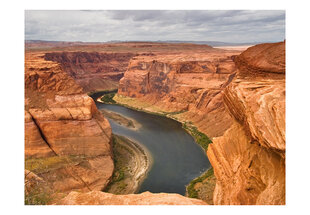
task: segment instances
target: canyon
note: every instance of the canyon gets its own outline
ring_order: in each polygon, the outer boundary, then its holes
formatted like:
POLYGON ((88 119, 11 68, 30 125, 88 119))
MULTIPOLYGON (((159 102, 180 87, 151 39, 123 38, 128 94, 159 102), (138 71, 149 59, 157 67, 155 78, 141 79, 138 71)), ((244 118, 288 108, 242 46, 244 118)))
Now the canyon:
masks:
POLYGON ((251 47, 245 51, 236 49, 230 50, 218 49, 205 45, 148 43, 127 43, 49 48, 45 50, 26 50, 25 57, 25 122, 26 194, 38 184, 43 184, 48 189, 62 193, 52 204, 208 204, 203 201, 185 197, 175 194, 153 194, 148 192, 121 196, 101 192, 111 180, 114 168, 111 144, 112 132, 108 121, 97 109, 93 101, 86 93, 108 90, 118 88, 118 92, 114 98, 117 103, 141 110, 164 115, 196 128, 202 133, 206 134, 212 141, 205 150, 214 170, 215 188, 212 197, 213 204, 285 204, 285 42, 270 44, 262 44, 251 47), (45 163, 48 168, 42 169, 34 167, 35 162, 45 163))
POLYGON ((138 56, 133 58, 130 62, 127 70, 119 83, 118 96, 114 98, 117 102, 131 105, 131 103, 126 101, 126 97, 134 98, 141 102, 137 107, 142 106, 144 110, 148 110, 151 112, 174 113, 174 117, 179 121, 190 121, 196 125, 201 131, 212 137, 223 135, 224 131, 228 129, 232 121, 230 115, 224 111, 224 105, 222 101, 223 91, 236 74, 236 69, 233 61, 233 57, 241 52, 234 51, 223 51, 209 47, 206 47, 204 51, 200 53, 194 52, 174 54, 165 54, 161 53, 154 56, 138 56))
POLYGON ((261 44, 250 48, 239 55, 232 53, 217 53, 217 50, 210 50, 210 54, 204 55, 195 54, 188 56, 177 56, 163 55, 148 57, 135 57, 131 60, 128 69, 120 81, 118 95, 114 98, 117 102, 147 111, 166 114, 179 121, 192 124, 213 140, 206 151, 213 168, 216 179, 216 184, 213 196, 214 204, 285 204, 285 42, 273 44, 261 44))
MULTIPOLYGON (((88 58, 87 65, 83 64, 75 65, 71 71, 71 60, 59 63, 59 54, 50 55, 45 51, 31 51, 27 50, 25 54, 25 203, 30 204, 55 204, 61 198, 73 191, 85 192, 92 191, 100 192, 108 185, 111 180, 114 168, 111 142, 112 138, 111 128, 109 122, 98 110, 93 101, 85 92, 96 90, 108 90, 112 88, 105 83, 118 83, 114 81, 120 78, 122 72, 116 71, 111 75, 109 71, 102 76, 94 78, 105 80, 93 88, 84 89, 90 83, 84 84, 78 81, 93 77, 91 68, 93 64, 97 68, 112 69, 103 66, 94 64, 93 59, 88 58), (83 75, 74 75, 84 69, 90 72, 83 75), (52 57, 54 61, 49 60, 52 57)), ((204 202, 188 200, 187 198, 179 196, 171 198, 169 194, 163 201, 156 201, 161 204, 205 204, 204 202)), ((71 54, 83 61, 85 54, 73 53, 60 53, 61 59, 67 59, 71 54)), ((154 203, 156 199, 163 199, 162 195, 146 194, 154 203)), ((94 58, 99 56, 85 53, 94 58)), ((120 56, 112 54, 116 59, 120 56)), ((102 54, 105 58, 111 56, 102 54)), ((111 58, 106 60, 110 62, 111 58)), ((139 199, 134 201, 138 203, 139 199)))
POLYGON ((63 68, 63 70, 67 72, 67 74, 75 80, 77 84, 83 88, 84 92, 92 92, 99 91, 110 90, 114 89, 118 87, 118 81, 122 78, 125 71, 128 65, 129 60, 136 54, 130 53, 109 53, 87 52, 55 52, 51 53, 45 53, 45 60, 59 62, 63 68))

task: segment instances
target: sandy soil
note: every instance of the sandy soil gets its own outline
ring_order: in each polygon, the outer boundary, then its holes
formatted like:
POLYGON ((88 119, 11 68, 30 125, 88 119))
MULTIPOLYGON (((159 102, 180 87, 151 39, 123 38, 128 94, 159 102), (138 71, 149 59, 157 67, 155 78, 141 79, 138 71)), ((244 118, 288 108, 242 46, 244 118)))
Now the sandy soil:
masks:
POLYGON ((111 119, 117 123, 121 125, 131 129, 138 130, 141 126, 142 125, 135 120, 126 116, 126 117, 117 113, 113 112, 114 111, 109 111, 101 109, 100 112, 106 117, 111 119))
POLYGON ((114 135, 114 149, 113 147, 116 163, 116 168, 111 185, 107 188, 106 192, 117 194, 127 194, 136 193, 139 187, 145 178, 149 169, 150 169, 152 163, 152 159, 150 154, 145 148, 134 142, 122 136, 114 135), (122 175, 121 180, 119 180, 119 175, 122 175))

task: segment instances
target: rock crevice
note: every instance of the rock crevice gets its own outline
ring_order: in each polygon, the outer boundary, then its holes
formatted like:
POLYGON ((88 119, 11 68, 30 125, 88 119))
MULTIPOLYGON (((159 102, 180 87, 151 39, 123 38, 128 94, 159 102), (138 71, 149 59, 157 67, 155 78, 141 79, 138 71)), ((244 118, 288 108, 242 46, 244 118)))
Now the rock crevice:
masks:
POLYGON ((74 80, 64 72, 61 66, 57 63, 45 60, 43 53, 34 53, 28 52, 25 57, 25 156, 28 167, 34 170, 42 179, 46 181, 48 187, 55 192, 68 192, 72 190, 79 190, 83 191, 100 190, 106 186, 110 180, 114 169, 112 149, 111 143, 112 139, 112 134, 110 125, 107 119, 98 111, 94 102, 90 97, 83 93, 82 88, 76 84, 74 80), (72 162, 77 159, 79 162, 72 162))

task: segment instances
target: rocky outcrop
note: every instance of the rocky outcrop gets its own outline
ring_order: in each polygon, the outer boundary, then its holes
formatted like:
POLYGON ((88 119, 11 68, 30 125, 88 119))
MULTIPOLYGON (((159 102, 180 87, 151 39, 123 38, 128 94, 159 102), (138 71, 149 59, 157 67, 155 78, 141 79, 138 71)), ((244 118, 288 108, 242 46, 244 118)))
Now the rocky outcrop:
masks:
POLYGON ((214 49, 209 47, 207 51, 199 53, 173 54, 161 54, 150 56, 137 56, 132 59, 124 76, 120 81, 119 86, 118 95, 134 98, 142 103, 143 109, 156 112, 174 113, 174 117, 181 121, 190 121, 203 132, 207 134, 211 137, 221 136, 228 129, 231 124, 231 117, 225 110, 223 102, 223 91, 233 78, 236 72, 235 65, 232 59, 234 55, 239 54, 239 52, 231 52, 214 49))
POLYGON ((118 87, 118 81, 122 78, 125 71, 128 65, 129 61, 135 54, 129 53, 110 53, 88 52, 52 52, 44 54, 46 60, 58 62, 62 67, 64 71, 68 74, 83 88, 84 92, 99 91, 110 89, 114 89, 118 87))
POLYGON ((24 173, 25 179, 24 177, 25 181, 25 193, 26 195, 30 193, 34 188, 39 186, 44 183, 44 180, 32 172, 28 170, 25 170, 24 173))
POLYGON ((213 139, 213 143, 209 145, 208 154, 209 159, 213 167, 217 182, 214 194, 214 200, 215 204, 285 204, 285 43, 283 43, 257 45, 248 49, 235 59, 238 70, 236 77, 225 90, 224 95, 224 102, 233 119, 232 125, 225 133, 222 137, 213 139))
POLYGON ((80 86, 62 70, 61 66, 57 63, 44 60, 44 53, 26 53, 25 68, 25 159, 41 158, 38 163, 46 161, 52 156, 84 156, 83 162, 63 163, 67 165, 58 166, 54 168, 39 172, 38 176, 44 179, 54 191, 65 192, 73 189, 84 190, 101 190, 106 186, 112 176, 114 165, 113 165, 111 141, 112 136, 110 124, 97 109, 92 99, 85 94, 80 86))
POLYGON ((75 190, 82 192, 86 192, 94 190, 101 190, 106 187, 110 180, 113 172, 113 161, 110 156, 106 156, 101 155, 99 156, 89 157, 78 159, 74 162, 65 163, 54 168, 44 170, 37 173, 38 176, 45 180, 51 190, 55 192, 69 192, 75 190))
POLYGON ((52 150, 44 140, 37 125, 34 122, 31 116, 28 111, 25 111, 25 157, 46 157, 51 156, 56 154, 52 151, 52 150))
POLYGON ((191 121, 201 131, 213 138, 213 143, 209 145, 207 154, 213 167, 217 181, 214 193, 214 204, 285 204, 285 42, 280 43, 255 45, 236 57, 234 53, 210 50, 206 53, 197 53, 189 56, 186 54, 142 56, 134 57, 120 82, 118 94, 115 99, 119 102, 151 112, 168 113, 180 121, 191 121))
POLYGON ((82 90, 68 75, 64 73, 59 65, 50 61, 46 61, 39 55, 30 54, 26 56, 25 87, 26 94, 25 96, 26 110, 25 114, 26 144, 25 150, 26 154, 33 149, 32 144, 36 144, 43 147, 44 143, 57 155, 78 155, 80 154, 92 156, 97 155, 107 155, 111 156, 111 148, 110 144, 111 136, 111 129, 109 123, 100 113, 97 109, 92 99, 85 94, 82 94, 82 90))
POLYGON ((235 61, 241 74, 243 70, 246 74, 252 73, 258 75, 258 74, 267 76, 269 74, 285 74, 285 41, 280 43, 268 43, 257 45, 256 44, 255 49, 250 49, 238 56, 235 61))
POLYGON ((57 155, 87 155, 91 156, 100 155, 111 155, 111 149, 110 143, 111 135, 111 129, 107 120, 99 114, 92 99, 86 95, 78 95, 62 96, 56 95, 54 100, 48 99, 46 101, 48 108, 44 110, 37 108, 30 108, 29 112, 40 130, 42 135, 49 146, 57 155))
POLYGON ((205 201, 185 197, 178 194, 170 194, 164 193, 154 194, 149 192, 145 192, 140 194, 116 195, 108 193, 97 191, 91 191, 93 192, 84 193, 72 192, 64 198, 55 204, 66 205, 206 205, 205 201))

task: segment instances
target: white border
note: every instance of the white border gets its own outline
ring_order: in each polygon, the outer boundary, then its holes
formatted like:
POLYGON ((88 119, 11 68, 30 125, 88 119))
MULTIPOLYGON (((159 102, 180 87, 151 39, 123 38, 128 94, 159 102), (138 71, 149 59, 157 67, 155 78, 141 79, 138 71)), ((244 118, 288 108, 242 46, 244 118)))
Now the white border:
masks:
POLYGON ((279 214, 285 213, 290 214, 308 211, 309 200, 308 169, 306 165, 309 164, 310 143, 308 135, 309 131, 309 86, 309 66, 305 63, 309 62, 309 34, 308 30, 309 10, 305 1, 275 1, 268 0, 250 1, 233 0, 199 1, 194 0, 188 1, 170 1, 166 0, 148 1, 139 1, 135 0, 125 1, 114 0, 110 1, 84 1, 80 0, 72 1, 57 0, 49 1, 27 0, 29 1, 1 1, 1 80, 1 112, 2 116, 1 125, 1 186, 0 201, 2 214, 11 214, 15 213, 26 214, 84 214, 97 213, 124 214, 133 213, 156 214, 160 213, 167 214, 174 214, 178 213, 191 214, 279 214), (23 88, 24 84, 23 75, 24 66, 23 62, 24 58, 23 50, 24 42, 24 9, 256 9, 275 9, 286 10, 287 23, 286 27, 287 31, 287 143, 287 206, 210 206, 206 207, 196 206, 157 206, 153 207, 143 206, 68 206, 41 206, 32 207, 24 206, 23 191, 23 154, 24 126, 23 121, 24 113, 23 88))

